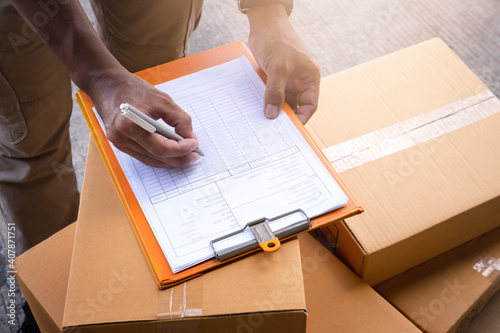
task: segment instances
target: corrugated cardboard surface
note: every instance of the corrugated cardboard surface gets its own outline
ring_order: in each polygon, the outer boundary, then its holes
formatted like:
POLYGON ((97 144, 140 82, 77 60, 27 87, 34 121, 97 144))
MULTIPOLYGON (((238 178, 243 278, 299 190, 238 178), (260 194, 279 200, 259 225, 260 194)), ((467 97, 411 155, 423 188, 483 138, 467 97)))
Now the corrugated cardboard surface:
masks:
POLYGON ((344 332, 382 332, 387 333, 416 332, 420 331, 357 276, 346 266, 337 259, 309 234, 299 235, 301 251, 303 276, 308 316, 307 323, 307 333, 344 332))
POLYGON ((459 332, 465 327, 481 308, 484 304, 500 287, 500 227, 478 238, 418 266, 376 286, 377 291, 423 330, 430 333, 447 332, 459 332))
MULTIPOLYGON (((303 275, 289 276, 289 281, 298 284, 304 284, 308 312, 307 325, 307 333, 347 332, 419 332, 419 330, 386 301, 308 234, 299 236, 301 258, 303 275)), ((64 305, 69 275, 71 258, 76 227, 75 223, 51 237, 22 256, 18 260, 19 278, 23 283, 23 292, 27 295, 33 295, 28 300, 42 332, 47 333, 61 332, 64 305)), ((260 320, 257 315, 247 322, 235 319, 241 328, 241 332, 251 332, 253 328, 260 320)), ((200 324, 186 319, 182 328, 190 332, 200 329, 200 324)), ((158 331, 175 329, 173 324, 166 322, 157 326, 158 331)), ((135 328, 133 323, 123 325, 114 325, 114 330, 135 328)), ((109 327, 92 326, 95 331, 103 330, 108 332, 109 327)), ((225 327, 221 327, 219 332, 224 332, 225 327)), ((215 323, 215 316, 211 321, 215 323)), ((206 329, 206 324, 201 328, 206 329)))
POLYGON ((480 313, 473 319, 469 327, 463 333, 495 333, 500 331, 500 316, 497 315, 500 313, 500 294, 498 291, 489 302, 482 308, 480 313))
MULTIPOLYGON (((364 206, 366 213, 346 220, 344 228, 352 236, 338 239, 337 254, 371 285, 378 283, 482 234, 500 225, 500 138, 500 115, 497 114, 395 153, 342 172, 342 179, 364 206)), ((331 76, 323 79, 321 89, 332 93, 321 95, 319 109, 308 125, 313 137, 325 148, 395 124, 454 103, 473 98, 487 89, 481 82, 440 39, 434 39, 331 76)))
POLYGON ((298 240, 286 242, 279 251, 270 255, 262 253, 244 259, 208 273, 198 278, 164 291, 159 291, 123 207, 96 147, 92 141, 89 148, 79 216, 64 314, 63 327, 78 328, 91 326, 93 330, 155 330, 169 321, 170 328, 201 327, 208 333, 223 327, 229 330, 256 324, 255 333, 276 327, 277 323, 282 322, 288 332, 304 332, 306 317, 303 284, 296 284, 290 277, 302 276, 298 240), (114 323, 128 323, 114 327, 114 323))

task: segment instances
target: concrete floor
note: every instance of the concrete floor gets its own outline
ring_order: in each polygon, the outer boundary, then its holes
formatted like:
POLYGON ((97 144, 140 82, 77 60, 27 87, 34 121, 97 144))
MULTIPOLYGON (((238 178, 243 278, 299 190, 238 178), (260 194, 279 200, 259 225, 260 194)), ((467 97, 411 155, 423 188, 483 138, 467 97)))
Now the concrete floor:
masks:
MULTIPOLYGON (((500 0, 313 0, 295 0, 295 8, 291 18, 292 24, 319 63, 323 77, 437 36, 443 39, 498 97, 500 94, 500 11, 500 0)), ((238 40, 248 41, 248 24, 246 18, 238 12, 235 0, 205 0, 204 11, 199 27, 192 35, 190 54, 195 53, 238 40)), ((73 147, 73 158, 80 187, 82 182, 89 136, 89 131, 79 109, 75 104, 71 125, 71 136, 73 147)), ((499 332, 500 327, 479 328, 482 323, 489 323, 500 307, 500 293, 484 308, 467 332, 499 332)), ((6 289, 0 273, 0 332, 15 332, 17 328, 4 326, 5 315, 2 304, 6 289)), ((5 232, 3 223, 0 223, 0 231, 2 235, 0 263, 4 266, 2 261, 5 250, 5 232)), ((80 0, 92 21, 93 19, 88 0, 80 0)))

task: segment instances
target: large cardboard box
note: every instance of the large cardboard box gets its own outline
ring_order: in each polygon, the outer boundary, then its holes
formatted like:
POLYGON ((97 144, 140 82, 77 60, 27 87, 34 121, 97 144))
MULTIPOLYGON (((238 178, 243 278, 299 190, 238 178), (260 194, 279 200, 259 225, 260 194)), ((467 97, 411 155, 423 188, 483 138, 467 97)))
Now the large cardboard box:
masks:
MULTIPOLYGON (((300 235, 300 250, 308 317, 307 322, 307 333, 344 332, 418 332, 420 331, 393 307, 322 246, 309 234, 300 235)), ((17 259, 18 280, 29 303, 42 333, 53 333, 62 332, 63 313, 70 270, 70 264, 76 227, 75 223, 27 252, 17 259)), ((295 283, 302 284, 301 276, 295 276, 295 283)), ((245 330, 242 325, 241 332, 251 332, 251 330, 245 330)))
POLYGON ((260 253, 227 265, 167 290, 159 290, 124 209, 95 144, 91 141, 89 147, 66 299, 63 321, 63 328, 68 332, 155 332, 163 330, 183 332, 263 332, 280 330, 301 333, 305 332, 307 318, 303 284, 295 284, 295 277, 302 277, 298 240, 286 242, 278 252, 272 254, 260 253))
POLYGON ((376 286, 377 291, 425 332, 434 333, 448 333, 461 332, 489 299, 500 289, 500 227, 493 231, 407 271, 376 286))
POLYGON ((451 50, 440 39, 434 39, 322 79, 319 108, 307 127, 354 195, 364 206, 366 212, 324 230, 326 235, 336 247, 336 254, 369 284, 374 285, 500 226, 500 102, 451 50))

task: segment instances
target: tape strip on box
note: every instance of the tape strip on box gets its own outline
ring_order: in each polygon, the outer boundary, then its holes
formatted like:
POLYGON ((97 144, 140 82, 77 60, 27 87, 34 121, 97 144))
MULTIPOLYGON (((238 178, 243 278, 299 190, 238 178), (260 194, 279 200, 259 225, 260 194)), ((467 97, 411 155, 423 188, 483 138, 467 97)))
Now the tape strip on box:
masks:
POLYGON ((160 291, 159 293, 157 309, 157 320, 164 320, 181 319, 191 317, 201 317, 203 314, 203 282, 199 279, 194 279, 168 289, 160 291))
POLYGON ((339 173, 409 148, 466 126, 499 112, 500 108, 500 101, 489 89, 467 99, 458 101, 398 123, 324 149, 323 152, 339 173))

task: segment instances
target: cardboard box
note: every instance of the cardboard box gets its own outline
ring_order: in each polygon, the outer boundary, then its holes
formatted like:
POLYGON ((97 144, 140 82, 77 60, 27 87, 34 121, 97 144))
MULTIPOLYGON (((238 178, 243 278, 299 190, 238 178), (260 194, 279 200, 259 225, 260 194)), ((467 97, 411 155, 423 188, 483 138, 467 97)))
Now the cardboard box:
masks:
POLYGON ((434 39, 322 79, 319 109, 307 127, 354 195, 364 205, 365 213, 351 218, 325 230, 326 235, 336 247, 336 254, 370 285, 375 285, 402 272, 500 226, 500 102, 451 50, 440 39, 434 39))
POLYGON ((308 317, 307 322, 307 333, 344 332, 382 332, 386 333, 421 332, 386 301, 327 250, 309 234, 299 235, 301 258, 308 317))
POLYGON ((453 332, 461 332, 469 323, 484 305, 500 288, 500 227, 493 231, 403 273, 376 286, 375 289, 385 298, 423 330, 430 333, 453 332))
POLYGON ((166 290, 159 290, 134 232, 95 144, 92 140, 89 147, 74 247, 63 320, 63 328, 68 332, 137 332, 155 332, 164 329, 175 332, 193 331, 210 332, 267 332, 273 330, 302 333, 306 330, 306 309, 303 285, 295 283, 295 278, 301 275, 299 244, 297 240, 284 243, 280 250, 272 254, 260 253, 243 259, 166 290))
MULTIPOLYGON (((308 316, 307 321, 307 333, 344 332, 421 332, 393 307, 315 240, 312 236, 306 234, 299 237, 302 268, 308 316)), ((19 257, 17 261, 18 280, 29 303, 42 333, 51 333, 62 332, 63 313, 67 289, 76 223, 74 223, 19 257)), ((296 275, 294 282, 302 284, 301 277, 296 275)), ((247 332, 242 328, 241 332, 247 332)))
POLYGON ((62 331, 62 322, 72 255, 76 223, 74 223, 24 253, 16 259, 16 264, 17 272, 16 277, 20 287, 32 311, 36 321, 42 333, 53 333, 62 331))

